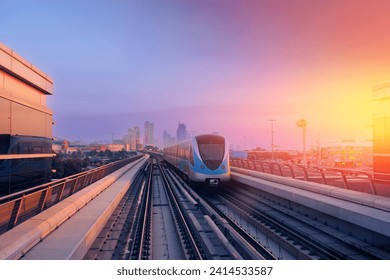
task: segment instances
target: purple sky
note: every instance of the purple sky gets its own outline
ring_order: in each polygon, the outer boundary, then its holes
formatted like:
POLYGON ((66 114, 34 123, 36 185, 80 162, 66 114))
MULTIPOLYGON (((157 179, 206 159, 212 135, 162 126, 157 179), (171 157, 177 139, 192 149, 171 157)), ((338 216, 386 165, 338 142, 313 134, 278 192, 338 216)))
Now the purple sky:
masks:
POLYGON ((155 122, 156 136, 160 139, 164 128, 175 136, 178 123, 183 121, 189 130, 204 133, 216 131, 226 136, 234 146, 270 148, 270 119, 275 119, 275 142, 282 148, 300 148, 300 131, 295 124, 297 119, 306 117, 308 124, 308 143, 340 141, 345 138, 354 138, 360 141, 372 138, 372 133, 368 127, 372 121, 372 87, 390 80, 390 1, 332 0, 328 1, 304 0, 289 1, 275 0, 232 1, 224 0, 89 1, 72 0, 56 1, 42 0, 36 1, 0 0, 0 41, 54 78, 54 95, 48 98, 49 107, 54 111, 54 136, 73 140, 98 141, 121 137, 131 126, 143 126, 145 120, 155 122))

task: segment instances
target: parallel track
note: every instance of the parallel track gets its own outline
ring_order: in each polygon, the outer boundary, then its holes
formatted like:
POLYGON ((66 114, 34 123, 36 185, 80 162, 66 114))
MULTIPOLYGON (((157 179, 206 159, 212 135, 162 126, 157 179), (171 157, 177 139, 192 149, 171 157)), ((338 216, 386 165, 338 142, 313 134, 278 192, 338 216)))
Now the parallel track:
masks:
MULTIPOLYGON (((299 248, 303 248, 302 253, 294 253, 303 256, 304 251, 308 251, 307 258, 312 259, 382 259, 387 253, 378 249, 374 249, 370 246, 341 233, 337 233, 336 229, 328 227, 327 226, 298 213, 282 207, 277 204, 258 196, 248 188, 247 190, 243 190, 241 184, 239 187, 229 188, 219 194, 217 198, 229 207, 239 208, 242 214, 247 216, 247 219, 254 220, 270 233, 271 231, 276 238, 280 238, 285 244, 296 251, 299 248)), ((388 253, 386 258, 390 257, 388 253)))
MULTIPOLYGON (((244 230, 231 218, 220 210, 214 203, 209 200, 207 193, 203 192, 199 192, 197 193, 193 192, 194 199, 195 199, 201 203, 202 207, 206 208, 210 215, 214 217, 216 224, 218 224, 221 229, 229 239, 230 242, 236 246, 237 251, 246 259, 261 259, 274 260, 278 258, 261 244, 252 236, 244 230), (226 228, 229 227, 229 230, 226 228)), ((176 178, 180 180, 182 184, 185 184, 183 180, 178 176, 176 174, 176 178)))

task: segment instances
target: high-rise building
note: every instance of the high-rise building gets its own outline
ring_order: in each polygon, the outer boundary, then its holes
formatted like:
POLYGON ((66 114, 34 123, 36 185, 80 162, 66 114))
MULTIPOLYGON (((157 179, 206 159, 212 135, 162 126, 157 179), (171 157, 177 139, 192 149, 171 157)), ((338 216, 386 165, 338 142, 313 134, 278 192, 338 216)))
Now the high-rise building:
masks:
POLYGON ((373 90, 374 110, 373 121, 373 158, 374 176, 377 178, 390 180, 390 82, 374 87, 373 90))
POLYGON ((132 129, 128 129, 128 133, 125 135, 123 140, 124 142, 125 149, 126 151, 135 150, 136 148, 134 133, 132 129))
POLYGON ((154 145, 154 123, 152 123, 148 121, 146 121, 144 127, 144 144, 145 146, 149 144, 152 145, 154 145))
POLYGON ((170 135, 166 130, 164 130, 163 135, 163 146, 162 148, 168 147, 174 145, 176 141, 175 142, 175 138, 170 135))
POLYGON ((0 194, 7 194, 51 181, 52 171, 52 126, 52 111, 46 106, 46 97, 53 94, 53 80, 47 75, 6 46, 0 43, 0 194))
POLYGON ((131 129, 129 127, 128 132, 128 134, 124 136, 124 140, 123 141, 125 146, 125 150, 128 151, 132 150, 134 151, 141 148, 140 145, 140 138, 139 127, 137 126, 131 129))
POLYGON ((189 133, 187 132, 186 125, 183 123, 179 123, 178 125, 177 134, 175 135, 177 135, 176 139, 177 137, 177 142, 180 142, 185 140, 189 138, 189 133))
POLYGON ((137 149, 141 149, 142 147, 141 148, 140 135, 140 128, 137 126, 136 125, 133 129, 135 137, 136 150, 137 149))

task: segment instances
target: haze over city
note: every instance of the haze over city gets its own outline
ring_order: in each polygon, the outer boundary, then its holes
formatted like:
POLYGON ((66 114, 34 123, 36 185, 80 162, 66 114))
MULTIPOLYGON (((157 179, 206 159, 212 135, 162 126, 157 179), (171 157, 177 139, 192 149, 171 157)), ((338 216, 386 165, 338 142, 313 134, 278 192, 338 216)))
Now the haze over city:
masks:
POLYGON ((0 19, 0 40, 52 77, 54 81, 54 94, 47 101, 54 114, 53 136, 72 140, 95 141, 122 137, 130 127, 141 126, 147 120, 155 123, 155 136, 161 139, 164 129, 175 136, 178 123, 185 123, 188 130, 197 133, 217 132, 227 137, 233 146, 270 148, 271 134, 270 119, 274 119, 275 145, 285 149, 301 147, 301 131, 295 124, 299 118, 307 119, 308 145, 336 142, 346 139, 365 141, 372 139, 372 87, 390 80, 390 18, 388 14, 390 2, 377 0, 315 1, 307 0, 285 1, 230 1, 204 0, 174 1, 44 1, 1 1, 1 7, 8 11, 0 19))

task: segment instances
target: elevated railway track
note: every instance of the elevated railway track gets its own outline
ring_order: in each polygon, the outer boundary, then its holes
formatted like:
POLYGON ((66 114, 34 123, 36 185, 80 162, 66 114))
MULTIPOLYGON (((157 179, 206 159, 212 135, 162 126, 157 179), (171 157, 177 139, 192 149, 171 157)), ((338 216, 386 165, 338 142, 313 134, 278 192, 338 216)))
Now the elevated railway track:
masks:
MULTIPOLYGON (((358 194, 353 191, 272 175, 260 175, 255 171, 233 168, 232 181, 216 189, 203 186, 192 187, 159 159, 154 157, 143 157, 118 169, 115 178, 108 182, 104 177, 49 208, 45 207, 36 215, 7 229, 0 237, 0 258, 7 259, 101 259, 173 260, 186 259, 190 260, 273 259, 390 259, 390 202, 388 198, 367 194, 358 194), (65 239, 70 229, 81 236, 82 242, 65 239), (42 229, 43 225, 36 221, 44 219, 50 223, 49 229, 42 229), (97 213, 103 206, 108 210, 103 213, 97 213), (86 219, 91 220, 91 226, 86 224, 86 219), (60 218, 57 209, 69 209, 61 211, 60 218), (76 205, 73 210, 68 205, 76 205), (97 190, 102 184, 106 186, 97 190)), ((84 173, 71 184, 78 187, 78 182, 89 181, 84 173)), ((40 189, 37 197, 48 196, 49 190, 40 189)))

